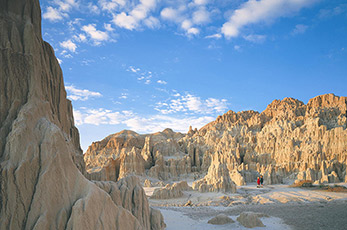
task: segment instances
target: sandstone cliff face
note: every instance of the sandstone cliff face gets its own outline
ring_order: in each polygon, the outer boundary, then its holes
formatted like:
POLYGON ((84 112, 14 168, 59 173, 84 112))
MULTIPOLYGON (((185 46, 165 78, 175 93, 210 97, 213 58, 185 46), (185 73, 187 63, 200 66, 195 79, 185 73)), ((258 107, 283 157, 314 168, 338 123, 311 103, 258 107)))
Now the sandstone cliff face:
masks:
MULTIPOLYGON (((206 174, 208 175, 193 186, 198 190, 202 184, 201 190, 217 190, 229 181, 239 185, 254 181, 259 174, 263 174, 266 184, 282 183, 286 179, 314 180, 318 183, 346 181, 347 147, 347 98, 335 96, 331 93, 313 98, 307 104, 292 98, 274 101, 261 113, 253 111, 236 112, 230 111, 198 130, 194 130, 190 127, 186 135, 178 135, 174 138, 172 133, 166 140, 161 140, 159 145, 152 139, 139 147, 144 158, 153 160, 146 166, 146 175, 163 180, 174 179, 194 174, 196 179, 206 174)), ((97 158, 107 158, 111 157, 103 150, 95 149, 96 144, 92 144, 85 155, 90 162, 98 162, 97 158), (103 153, 96 158, 90 156, 97 153, 103 153)))
POLYGON ((78 132, 74 125, 71 103, 66 98, 61 70, 50 45, 42 40, 41 33, 41 12, 38 0, 21 1, 17 0, 0 0, 0 166, 0 229, 162 229, 163 225, 161 214, 155 211, 151 212, 148 208, 146 197, 131 177, 117 183, 120 193, 117 201, 112 199, 108 192, 86 179, 83 174, 86 174, 79 142, 78 132), (128 199, 133 193, 139 194, 134 198, 142 204, 142 208, 132 207, 135 202, 128 199), (144 213, 141 217, 134 209, 144 213))

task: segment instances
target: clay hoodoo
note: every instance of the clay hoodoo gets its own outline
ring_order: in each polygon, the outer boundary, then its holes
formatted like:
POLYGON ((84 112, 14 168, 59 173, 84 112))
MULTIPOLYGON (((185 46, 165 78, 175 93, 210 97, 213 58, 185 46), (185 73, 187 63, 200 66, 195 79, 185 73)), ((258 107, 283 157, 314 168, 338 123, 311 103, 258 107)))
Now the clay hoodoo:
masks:
MULTIPOLYGON (((347 98, 328 94, 314 97, 306 104, 296 99, 288 98, 281 100, 275 100, 261 113, 250 111, 236 112, 230 111, 198 130, 194 130, 190 126, 187 135, 165 131, 153 134, 135 136, 138 149, 146 159, 151 159, 152 166, 147 165, 145 172, 147 176, 162 180, 177 180, 184 179, 189 175, 201 180, 196 182, 193 187, 196 189, 217 190, 230 182, 230 187, 233 183, 240 185, 255 181, 259 174, 264 175, 265 183, 270 184, 282 183, 287 180, 312 180, 319 183, 347 181, 346 173, 347 155, 347 119, 346 115, 347 107, 347 98), (150 144, 144 144, 144 139, 150 137, 150 144)), ((107 159, 111 157, 112 148, 97 148, 99 141, 90 146, 85 155, 89 172, 103 165, 98 165, 99 159, 107 159)), ((109 136, 101 142, 117 142, 120 133, 109 136)))
POLYGON ((85 178, 86 173, 81 148, 80 150, 78 131, 74 125, 71 103, 67 100, 61 70, 51 46, 42 40, 41 31, 41 12, 38 0, 0 0, 0 165, 0 229, 161 229, 165 226, 160 212, 150 209, 143 191, 137 181, 130 176, 116 183, 110 182, 98 182, 97 185, 85 178))

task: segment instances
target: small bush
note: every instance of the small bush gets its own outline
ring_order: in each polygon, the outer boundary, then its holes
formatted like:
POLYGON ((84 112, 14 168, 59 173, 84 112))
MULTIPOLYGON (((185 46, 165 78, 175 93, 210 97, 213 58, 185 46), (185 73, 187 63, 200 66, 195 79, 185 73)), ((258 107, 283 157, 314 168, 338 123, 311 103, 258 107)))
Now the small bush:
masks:
POLYGON ((313 181, 311 180, 302 180, 298 182, 293 184, 293 185, 290 186, 292 187, 313 187, 313 181))

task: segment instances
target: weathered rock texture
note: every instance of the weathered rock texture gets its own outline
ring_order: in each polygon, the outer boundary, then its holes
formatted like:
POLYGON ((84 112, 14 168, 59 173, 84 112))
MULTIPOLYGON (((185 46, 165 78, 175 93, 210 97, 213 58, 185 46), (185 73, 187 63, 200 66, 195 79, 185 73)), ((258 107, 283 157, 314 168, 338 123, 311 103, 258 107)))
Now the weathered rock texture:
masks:
POLYGON ((250 228, 261 227, 265 227, 265 226, 259 218, 267 216, 261 213, 246 212, 242 212, 239 216, 238 218, 237 216, 237 221, 241 223, 244 227, 250 228))
POLYGON ((178 183, 174 183, 171 185, 169 184, 167 185, 163 188, 159 188, 155 189, 152 196, 150 197, 153 199, 168 199, 182 197, 183 195, 183 191, 189 191, 193 189, 189 186, 188 185, 186 181, 182 181, 178 183))
POLYGON ((208 221, 209 224, 218 225, 222 225, 230 223, 234 223, 236 221, 234 221, 229 217, 224 214, 221 214, 217 215, 217 216, 213 218, 208 221))
MULTIPOLYGON (((282 100, 275 100, 261 113, 253 111, 234 112, 230 111, 198 130, 194 130, 190 127, 189 132, 185 135, 166 130, 164 132, 148 135, 140 135, 132 133, 131 137, 137 139, 132 141, 136 146, 127 141, 125 147, 130 150, 133 146, 138 148, 147 164, 144 171, 148 176, 163 180, 183 178, 187 175, 195 175, 195 179, 205 175, 206 177, 195 183, 194 188, 201 190, 224 190, 230 180, 237 185, 255 181, 259 174, 264 175, 265 184, 281 183, 286 179, 312 180, 319 183, 347 181, 346 171, 347 157, 347 119, 346 115, 347 107, 347 98, 326 94, 310 99, 307 104, 292 98, 286 98, 282 100)), ((112 154, 113 146, 120 146, 119 137, 123 132, 110 136, 100 142, 96 142, 91 145, 85 155, 88 171, 95 167, 105 167, 100 163, 101 159, 118 158, 119 155, 112 154)), ((121 150, 126 148, 118 147, 117 153, 121 155, 121 150)))
POLYGON ((74 125, 71 103, 67 100, 63 82, 62 73, 51 46, 42 40, 41 31, 41 12, 38 0, 0 0, 0 166, 0 229, 159 229, 163 228, 162 217, 159 212, 149 210, 147 200, 139 185, 130 177, 111 185, 115 189, 107 190, 107 182, 99 182, 99 187, 85 178, 85 172, 82 154, 79 144, 78 131, 74 125))

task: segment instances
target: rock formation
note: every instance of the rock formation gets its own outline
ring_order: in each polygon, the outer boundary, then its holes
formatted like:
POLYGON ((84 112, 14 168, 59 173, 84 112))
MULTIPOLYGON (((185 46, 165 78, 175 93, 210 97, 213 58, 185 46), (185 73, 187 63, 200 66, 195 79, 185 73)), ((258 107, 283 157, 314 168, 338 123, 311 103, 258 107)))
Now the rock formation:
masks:
POLYGON ((188 186, 187 182, 185 181, 180 181, 182 182, 172 184, 172 185, 169 184, 162 188, 158 188, 154 190, 153 195, 150 197, 153 199, 167 199, 178 198, 183 196, 183 191, 187 191, 192 190, 192 188, 188 186))
POLYGON ((193 189, 202 192, 211 192, 218 191, 236 193, 236 187, 235 183, 231 180, 229 171, 228 167, 231 163, 229 156, 225 156, 225 155, 217 151, 212 157, 212 161, 207 174, 204 178, 194 182, 193 185, 193 189))
POLYGON ((259 218, 263 217, 267 217, 267 216, 261 213, 247 212, 242 212, 239 216, 238 218, 237 216, 237 221, 241 223, 244 227, 250 228, 261 227, 265 227, 265 226, 259 218))
POLYGON ((126 178, 116 183, 98 182, 98 186, 84 177, 86 173, 79 141, 78 131, 74 125, 71 103, 67 100, 61 70, 51 46, 42 40, 41 31, 41 12, 38 0, 0 0, 0 166, 0 229, 162 229, 164 225, 160 212, 149 209, 147 200, 141 187, 131 178, 126 178))
MULTIPOLYGON (((198 130, 194 130, 190 127, 186 135, 166 130, 161 133, 146 135, 137 135, 136 147, 140 149, 142 157, 147 160, 146 175, 161 180, 176 180, 191 176, 200 180, 195 183, 195 189, 202 189, 223 188, 231 180, 237 185, 242 185, 248 182, 254 182, 259 174, 264 175, 264 184, 272 184, 281 183, 287 180, 312 180, 316 183, 333 183, 347 181, 346 171, 347 159, 347 98, 326 94, 310 99, 307 104, 292 98, 286 98, 282 100, 275 100, 261 113, 253 111, 234 112, 230 111, 198 130), (147 141, 145 146, 145 137, 151 137, 147 141), (160 139, 154 137, 160 135, 160 139), (207 176, 201 180, 204 175, 207 176)), ((88 170, 93 172, 93 168, 104 167, 99 165, 99 159, 107 159, 113 156, 108 153, 113 151, 111 147, 100 148, 100 143, 117 142, 119 133, 91 145, 85 155, 88 170)))
POLYGON ((217 215, 217 216, 213 218, 208 221, 209 224, 218 225, 222 225, 230 223, 234 223, 236 221, 234 221, 229 217, 224 214, 221 214, 217 215))

